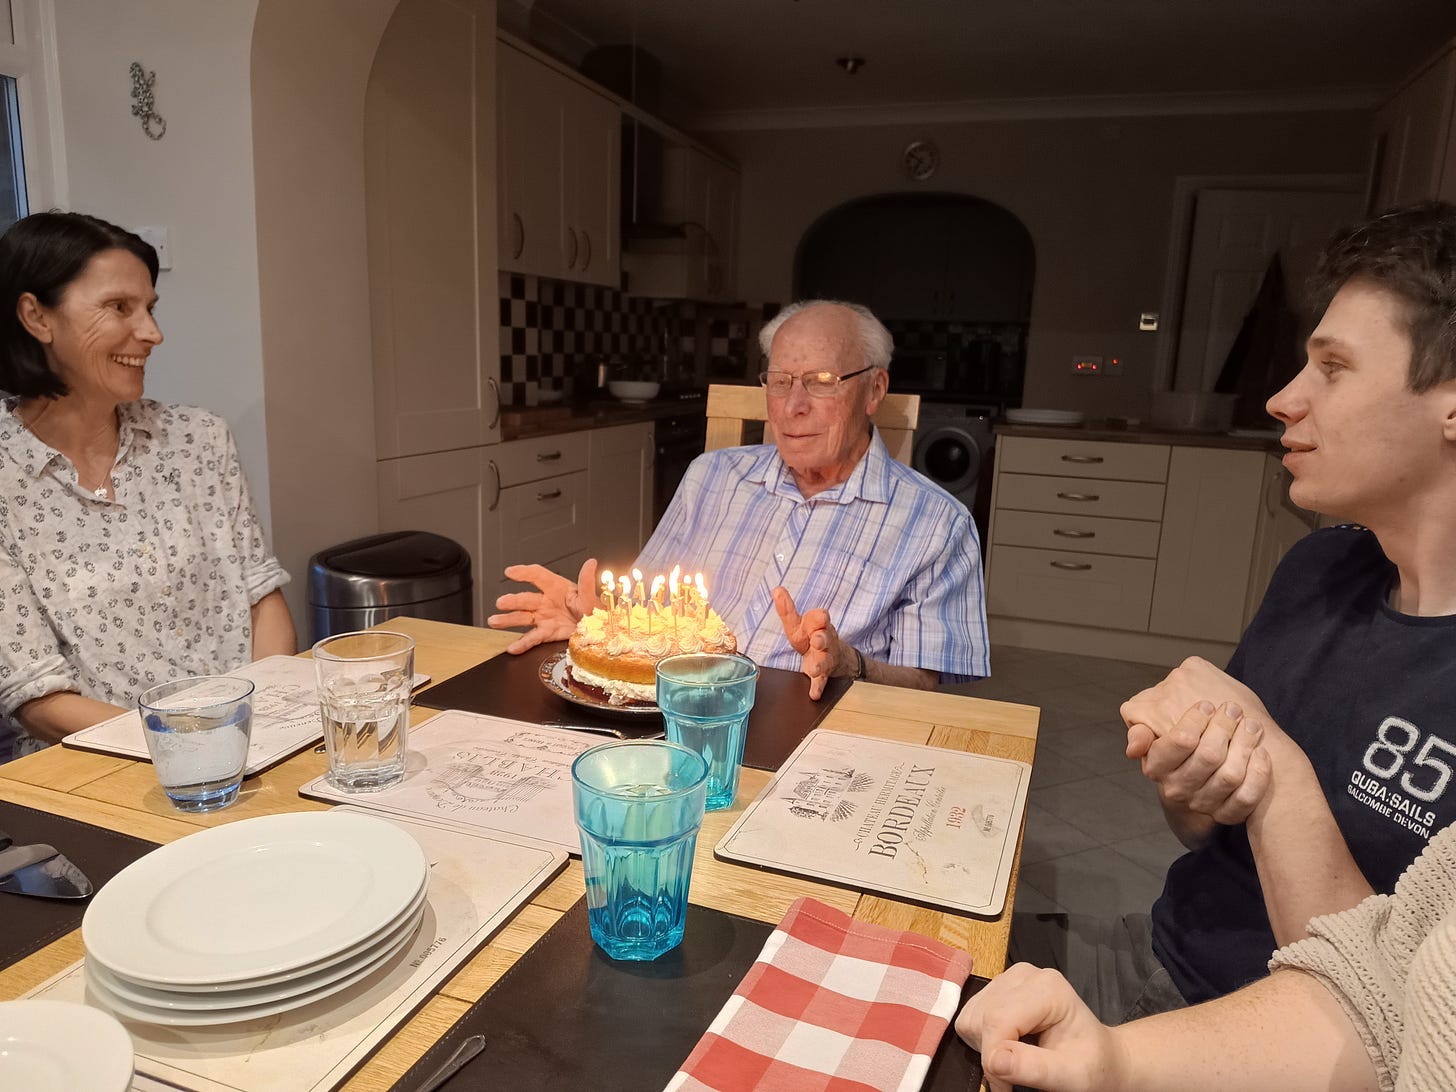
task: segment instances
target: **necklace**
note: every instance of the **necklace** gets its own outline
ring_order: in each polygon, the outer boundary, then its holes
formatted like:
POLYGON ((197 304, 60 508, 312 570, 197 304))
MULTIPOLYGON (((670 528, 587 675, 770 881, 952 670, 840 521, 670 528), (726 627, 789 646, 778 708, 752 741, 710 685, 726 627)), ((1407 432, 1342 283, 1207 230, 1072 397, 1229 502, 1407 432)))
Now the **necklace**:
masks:
MULTIPOLYGON (((115 467, 115 455, 112 462, 103 475, 101 484, 91 491, 96 498, 103 500, 113 500, 111 475, 115 467)), ((15 419, 19 421, 23 428, 39 441, 49 447, 45 440, 39 436, 32 427, 30 422, 20 413, 17 407, 11 411, 15 419)), ((78 487, 85 488, 81 485, 79 467, 72 460, 72 464, 76 469, 78 487)))

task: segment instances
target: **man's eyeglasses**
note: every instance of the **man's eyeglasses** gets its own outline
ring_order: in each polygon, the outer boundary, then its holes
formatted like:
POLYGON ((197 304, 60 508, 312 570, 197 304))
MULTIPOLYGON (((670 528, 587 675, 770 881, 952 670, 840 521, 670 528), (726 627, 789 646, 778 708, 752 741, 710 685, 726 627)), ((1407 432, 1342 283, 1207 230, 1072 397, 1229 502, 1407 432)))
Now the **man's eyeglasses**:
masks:
POLYGON ((770 397, 786 397, 790 392, 796 379, 801 382, 807 394, 813 397, 830 397, 836 394, 843 382, 873 370, 875 366, 870 366, 842 375, 828 371, 808 372, 797 375, 780 370, 765 370, 760 372, 759 381, 770 397))

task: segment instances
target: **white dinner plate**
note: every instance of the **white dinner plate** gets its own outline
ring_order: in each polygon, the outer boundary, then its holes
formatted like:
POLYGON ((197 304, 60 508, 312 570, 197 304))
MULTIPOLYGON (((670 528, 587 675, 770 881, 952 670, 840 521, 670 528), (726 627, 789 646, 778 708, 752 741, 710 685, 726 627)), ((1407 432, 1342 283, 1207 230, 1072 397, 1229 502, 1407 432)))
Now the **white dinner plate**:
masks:
POLYGON ((417 895, 429 869, 425 855, 413 837, 387 820, 358 814, 322 812, 265 816, 205 830, 161 847, 130 865, 97 892, 82 921, 86 953, 122 977, 153 986, 240 985, 316 964, 361 942, 397 919, 417 895))
POLYGON ((333 995, 386 968, 392 969, 397 956, 409 948, 419 924, 398 939, 394 945, 348 975, 314 990, 265 1003, 242 1007, 216 1010, 174 1009, 143 1004, 125 999, 114 992, 102 981, 89 959, 84 965, 87 992, 118 1016, 153 1024, 173 1026, 202 1026, 238 1023, 270 1016, 300 1008, 333 995))
POLYGON ((423 900, 406 917, 366 949, 312 973, 285 976, 271 983, 218 991, 170 990, 133 982, 116 974, 96 960, 87 961, 90 971, 110 993, 137 1004, 160 1009, 202 1011, 247 1008, 310 993, 379 962, 398 947, 400 941, 414 934, 425 911, 423 900))
POLYGON ((36 1000, 20 1000, 0 1003, 0 1088, 38 1092, 73 1092, 79 1088, 92 1092, 125 1092, 132 1082, 134 1059, 133 1044, 126 1030, 110 1015, 94 1007, 68 1002, 36 1000))
MULTIPOLYGON (((428 874, 414 900, 398 917, 360 942, 336 954, 274 974, 255 977, 241 982, 190 984, 164 984, 130 980, 107 967, 109 974, 140 989, 161 991, 170 994, 227 994, 246 989, 258 989, 323 974, 344 964, 352 964, 384 945, 412 918, 417 918, 428 896, 428 874)), ((88 954, 88 958, 94 965, 106 967, 101 961, 88 954)))
POLYGON ((1052 409, 1021 408, 1006 410, 1006 420, 1011 424, 1079 425, 1085 421, 1084 412, 1052 409))

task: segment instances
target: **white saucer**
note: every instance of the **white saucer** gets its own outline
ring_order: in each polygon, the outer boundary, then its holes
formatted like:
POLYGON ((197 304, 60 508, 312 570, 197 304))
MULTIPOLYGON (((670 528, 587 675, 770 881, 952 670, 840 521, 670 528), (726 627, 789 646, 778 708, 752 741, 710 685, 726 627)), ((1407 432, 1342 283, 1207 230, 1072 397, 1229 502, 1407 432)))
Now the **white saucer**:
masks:
POLYGON ((41 1092, 126 1092, 133 1078, 134 1050, 128 1033, 111 1015, 91 1006, 59 1001, 21 1000, 0 1003, 0 1088, 41 1092))
POLYGON ((133 863, 97 892, 83 919, 83 938, 88 956, 132 982, 161 987, 255 985, 280 974, 315 966, 375 935, 397 919, 418 896, 429 865, 417 841, 398 826, 373 816, 322 812, 265 816, 205 830, 166 845, 133 863))

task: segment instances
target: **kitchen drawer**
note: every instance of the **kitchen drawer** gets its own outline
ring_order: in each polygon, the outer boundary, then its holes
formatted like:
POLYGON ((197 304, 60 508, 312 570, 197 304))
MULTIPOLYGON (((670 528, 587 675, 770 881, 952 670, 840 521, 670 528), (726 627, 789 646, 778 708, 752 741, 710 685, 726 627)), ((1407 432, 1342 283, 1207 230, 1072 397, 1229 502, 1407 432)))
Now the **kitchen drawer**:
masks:
POLYGON ((998 439, 996 457, 999 470, 1013 473, 1102 478, 1127 481, 1164 482, 1167 478, 1170 450, 1167 445, 1141 444, 1003 436, 998 439))
POLYGON ((1007 473, 999 474, 997 495, 998 521, 1003 510, 1015 510, 1158 521, 1162 518, 1165 488, 1162 483, 1122 481, 1007 473))
POLYGON ((1161 527, 1157 521, 1107 518, 1068 514, 1053 514, 1002 509, 997 515, 994 544, 1039 548, 1059 551, 1074 550, 1078 552, 1152 558, 1157 556, 1161 527))
POLYGON ((987 604, 989 614, 1137 631, 1147 631, 1156 563, 1152 560, 997 545, 992 552, 987 604))
POLYGON ((584 470, 576 473, 502 489, 500 497, 502 556, 505 564, 540 563, 544 560, 561 558, 575 551, 586 549, 586 524, 587 474, 584 470))
POLYGON ((559 435, 511 441, 500 445, 490 456, 499 469, 502 488, 506 489, 524 483, 585 470, 588 462, 588 432, 575 432, 559 435))

